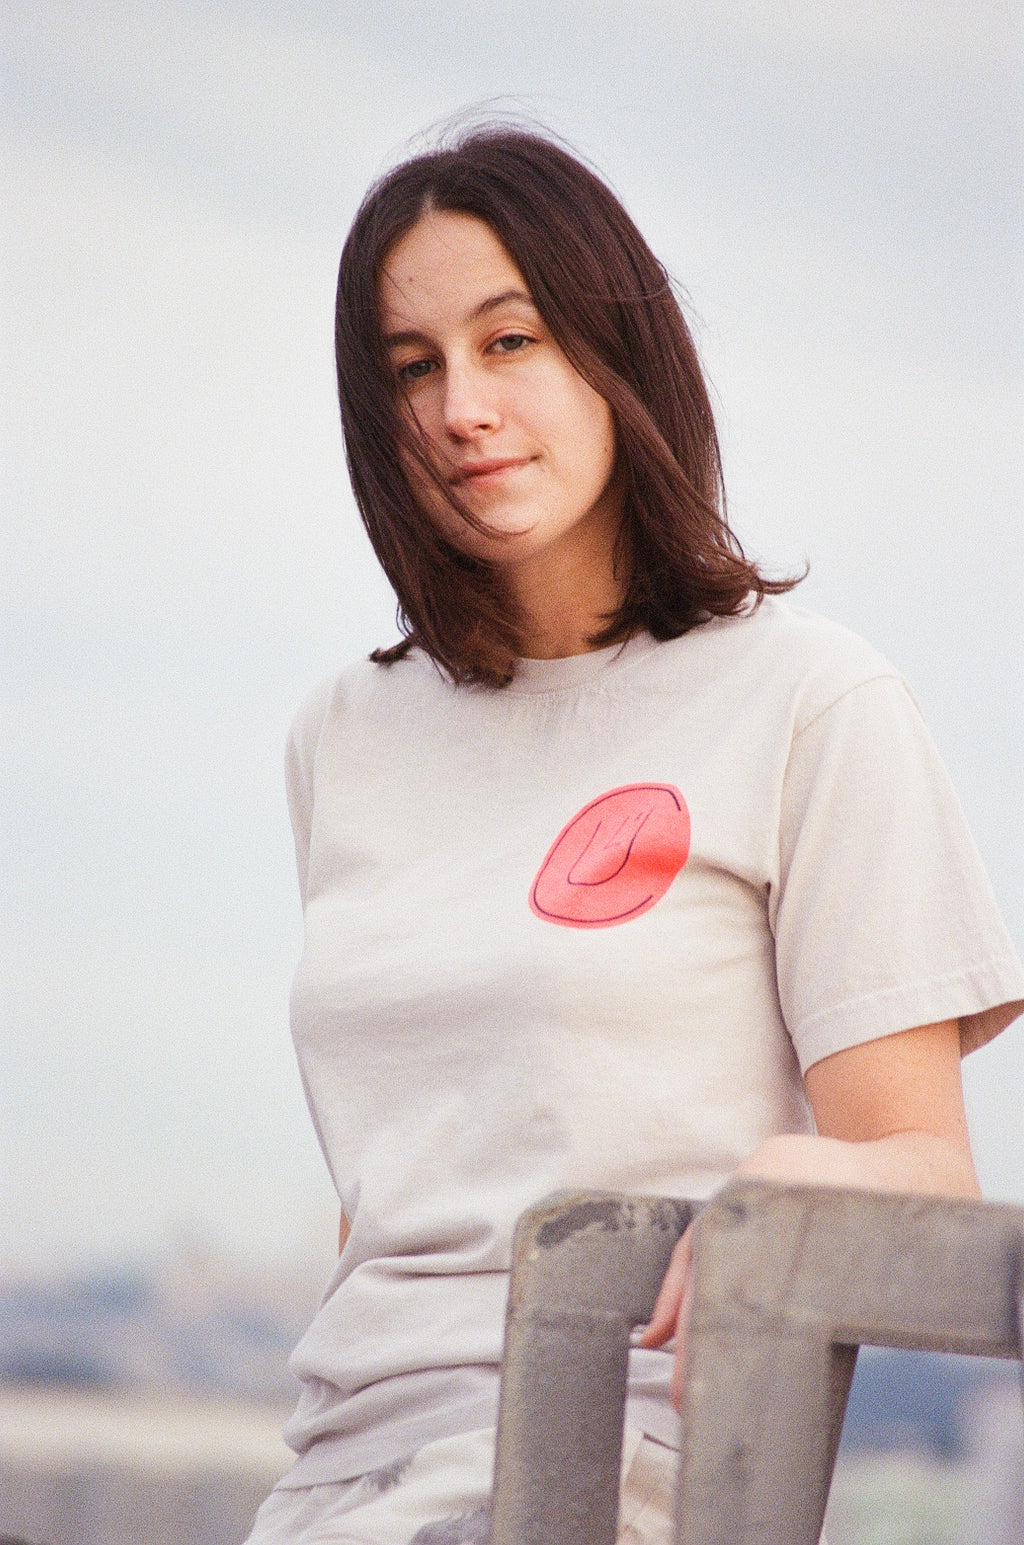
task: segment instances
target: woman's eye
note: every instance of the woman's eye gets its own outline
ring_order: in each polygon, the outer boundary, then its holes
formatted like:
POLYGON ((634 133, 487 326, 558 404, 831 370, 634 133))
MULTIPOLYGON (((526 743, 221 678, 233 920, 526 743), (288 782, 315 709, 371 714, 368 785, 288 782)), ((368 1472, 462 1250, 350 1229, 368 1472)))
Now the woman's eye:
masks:
POLYGON ((495 342, 495 346, 499 351, 504 353, 517 351, 531 341, 526 335, 514 334, 501 335, 495 342))
POLYGON ((397 373, 400 381, 407 383, 422 379, 430 373, 433 368, 432 361, 424 359, 409 362, 399 367, 397 373))

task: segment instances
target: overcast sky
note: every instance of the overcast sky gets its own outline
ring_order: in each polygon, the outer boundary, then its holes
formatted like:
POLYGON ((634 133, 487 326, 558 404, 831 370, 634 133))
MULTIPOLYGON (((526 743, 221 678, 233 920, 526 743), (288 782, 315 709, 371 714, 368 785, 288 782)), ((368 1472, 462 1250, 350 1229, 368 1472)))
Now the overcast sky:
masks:
MULTIPOLYGON (((1024 682, 1020 137, 1021 53, 1010 0, 724 0, 362 1, 143 0, 6 0, 0 50, 7 62, 4 324, 4 758, 3 1169, 8 1193, 0 1265, 22 1267, 155 1252, 182 1232, 254 1261, 328 1251, 337 1213, 307 1119, 287 1033, 287 995, 301 933, 280 766, 288 720, 304 693, 328 671, 394 636, 393 602, 362 536, 346 485, 331 370, 332 298, 338 251, 365 184, 443 117, 488 101, 552 125, 604 170, 685 292, 716 394, 735 524, 750 551, 779 568, 811 560, 803 601, 863 631, 908 674, 960 791, 1018 948, 1024 947, 1024 682)), ((1024 1031, 1017 1027, 966 1064, 979 1167, 989 1194, 1024 1202, 1024 1031)))

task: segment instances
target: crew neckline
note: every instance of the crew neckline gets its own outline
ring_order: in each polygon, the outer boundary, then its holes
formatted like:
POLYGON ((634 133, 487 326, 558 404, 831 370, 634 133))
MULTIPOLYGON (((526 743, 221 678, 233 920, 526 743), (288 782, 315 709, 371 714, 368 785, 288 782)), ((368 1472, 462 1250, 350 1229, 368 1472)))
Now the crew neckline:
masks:
POLYGON ((520 658, 516 660, 515 674, 504 690, 521 693, 543 693, 568 689, 592 682, 604 674, 645 654, 657 646, 657 641, 649 632, 639 632, 626 641, 576 655, 550 659, 520 658))

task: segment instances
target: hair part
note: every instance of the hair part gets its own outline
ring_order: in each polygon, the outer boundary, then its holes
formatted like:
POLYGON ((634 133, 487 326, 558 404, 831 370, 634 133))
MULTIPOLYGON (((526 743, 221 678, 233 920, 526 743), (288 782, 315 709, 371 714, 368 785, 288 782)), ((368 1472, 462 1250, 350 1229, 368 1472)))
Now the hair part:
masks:
POLYGON ((418 646, 456 682, 508 683, 522 649, 520 621, 491 565, 463 554, 442 537, 416 500, 402 467, 403 456, 421 467, 468 525, 487 530, 443 482, 404 412, 379 323, 379 284, 391 248, 430 210, 474 216, 488 225, 520 270, 544 323, 573 365, 611 407, 627 490, 617 561, 626 567, 623 603, 591 641, 595 647, 623 640, 644 627, 660 640, 677 637, 712 616, 735 615, 770 594, 786 593, 803 577, 770 579, 746 555, 728 523, 719 444, 700 359, 668 276, 615 195, 591 169, 553 140, 516 126, 474 127, 447 146, 417 156, 388 172, 368 190, 342 252, 337 294, 336 350, 341 416, 353 493, 375 552, 397 595, 402 642, 371 657, 386 665, 418 646))

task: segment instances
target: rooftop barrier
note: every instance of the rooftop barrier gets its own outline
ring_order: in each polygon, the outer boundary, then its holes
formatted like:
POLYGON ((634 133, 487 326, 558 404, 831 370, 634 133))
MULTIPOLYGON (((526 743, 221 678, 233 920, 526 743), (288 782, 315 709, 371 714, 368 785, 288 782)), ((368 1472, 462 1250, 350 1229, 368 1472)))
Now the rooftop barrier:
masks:
POLYGON ((965 1200, 742 1180, 731 1183, 703 1208, 689 1201, 591 1192, 558 1195, 523 1214, 515 1236, 500 1407, 491 1545, 614 1545, 630 1332, 648 1319, 675 1242, 695 1216, 692 1308, 681 1432, 677 1525, 677 1545, 818 1545, 858 1346, 868 1344, 1021 1360, 1024 1335, 1024 1208, 965 1200))

